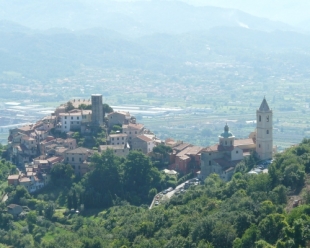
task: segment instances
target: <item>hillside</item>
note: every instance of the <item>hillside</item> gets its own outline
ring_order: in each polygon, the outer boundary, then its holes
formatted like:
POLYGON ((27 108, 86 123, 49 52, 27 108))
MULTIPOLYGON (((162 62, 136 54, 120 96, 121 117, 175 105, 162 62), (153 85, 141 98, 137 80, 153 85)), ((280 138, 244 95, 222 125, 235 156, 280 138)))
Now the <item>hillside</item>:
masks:
POLYGON ((203 74, 202 68, 209 63, 229 63, 235 66, 248 67, 255 75, 256 71, 265 79, 275 74, 283 75, 287 72, 305 77, 308 73, 307 63, 310 59, 309 52, 310 36, 296 33, 279 31, 267 32, 235 27, 218 27, 202 32, 193 32, 185 34, 157 34, 131 39, 119 33, 105 29, 89 29, 75 32, 62 29, 52 29, 45 31, 32 30, 9 22, 0 22, 0 34, 2 38, 0 42, 0 72, 15 72, 26 78, 21 78, 21 82, 28 80, 48 80, 76 75, 82 67, 86 67, 95 69, 138 70, 164 73, 169 75, 177 73, 203 74))
MULTIPOLYGON (((237 172, 229 183, 225 183, 215 174, 206 179, 203 185, 190 188, 184 193, 172 198, 169 202, 163 203, 151 210, 143 204, 139 207, 131 205, 121 198, 115 198, 113 207, 96 209, 88 208, 79 215, 65 209, 68 199, 74 199, 75 192, 81 192, 81 187, 91 175, 86 175, 79 184, 74 183, 65 187, 55 186, 53 192, 43 192, 39 195, 31 196, 21 189, 11 192, 15 196, 8 199, 12 202, 23 200, 31 210, 26 219, 15 221, 9 225, 10 217, 5 213, 1 213, 1 228, 0 242, 4 244, 22 247, 122 247, 164 247, 169 248, 182 247, 236 247, 306 247, 310 239, 310 234, 307 227, 310 223, 309 192, 305 185, 309 184, 306 176, 310 171, 310 140, 305 139, 300 145, 290 148, 281 154, 277 154, 269 169, 269 174, 250 175, 245 173, 252 165, 251 157, 237 166, 237 172), (290 194, 300 192, 301 188, 305 188, 301 193, 303 204, 287 212, 285 208, 289 203, 288 198, 290 194), (65 197, 70 187, 69 197, 65 197), (52 199, 57 205, 48 201, 52 199)), ((95 159, 98 168, 104 168, 108 169, 111 163, 106 161, 105 156, 111 158, 111 154, 102 154, 102 160, 95 159)))

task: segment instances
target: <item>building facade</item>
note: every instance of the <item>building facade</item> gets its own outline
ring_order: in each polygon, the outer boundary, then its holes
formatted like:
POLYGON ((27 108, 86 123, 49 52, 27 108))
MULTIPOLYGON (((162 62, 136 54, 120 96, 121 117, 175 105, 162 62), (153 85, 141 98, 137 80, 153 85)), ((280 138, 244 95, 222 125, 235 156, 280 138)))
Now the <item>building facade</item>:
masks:
POLYGON ((258 158, 262 160, 271 159, 273 154, 273 115, 272 111, 269 107, 267 102, 265 98, 264 98, 261 104, 259 109, 256 112, 257 123, 256 132, 256 151, 258 158))
POLYGON ((103 123, 103 112, 102 95, 100 94, 93 94, 91 95, 92 111, 92 122, 94 126, 101 126, 103 123))
POLYGON ((248 139, 235 139, 235 136, 230 132, 227 123, 224 128, 224 132, 219 136, 219 143, 204 149, 201 153, 201 167, 200 178, 204 180, 208 176, 213 173, 218 174, 222 179, 226 181, 230 180, 234 172, 235 166, 246 156, 250 155, 251 152, 255 151, 257 157, 261 160, 271 159, 273 154, 273 136, 272 111, 269 107, 265 97, 256 113, 257 119, 256 129, 255 132, 250 134, 248 139))

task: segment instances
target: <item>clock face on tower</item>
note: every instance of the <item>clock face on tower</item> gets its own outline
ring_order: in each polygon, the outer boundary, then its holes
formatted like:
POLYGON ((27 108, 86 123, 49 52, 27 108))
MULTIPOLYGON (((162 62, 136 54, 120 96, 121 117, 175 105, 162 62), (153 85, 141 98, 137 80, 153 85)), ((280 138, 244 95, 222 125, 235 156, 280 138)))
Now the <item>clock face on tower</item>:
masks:
POLYGON ((266 119, 267 122, 269 122, 269 116, 267 116, 266 119))

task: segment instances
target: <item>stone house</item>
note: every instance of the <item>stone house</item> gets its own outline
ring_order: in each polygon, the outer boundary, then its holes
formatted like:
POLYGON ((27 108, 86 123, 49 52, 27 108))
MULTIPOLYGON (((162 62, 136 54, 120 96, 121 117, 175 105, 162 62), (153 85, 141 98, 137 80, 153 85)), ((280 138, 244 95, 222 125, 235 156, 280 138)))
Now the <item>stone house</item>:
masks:
POLYGON ((110 134, 109 137, 109 144, 114 146, 115 145, 123 145, 123 146, 127 144, 127 134, 121 133, 117 133, 119 134, 110 134))
POLYGON ((106 149, 110 149, 113 150, 115 155, 119 157, 127 157, 127 156, 129 153, 129 147, 126 143, 125 145, 103 145, 99 146, 99 152, 102 152, 108 150, 106 149))
POLYGON ((7 212, 12 215, 13 215, 14 218, 18 217, 20 213, 21 214, 23 212, 23 208, 19 205, 13 204, 11 204, 7 206, 7 212))
POLYGON ((108 126, 111 130, 114 125, 118 125, 122 126, 124 124, 128 124, 131 117, 129 112, 124 112, 120 111, 118 112, 114 112, 107 114, 108 122, 108 126))
POLYGON ((153 151, 153 149, 155 146, 155 141, 152 139, 144 135, 138 135, 132 139, 131 145, 131 149, 134 150, 139 150, 143 152, 145 154, 147 154, 153 151))
POLYGON ((9 175, 8 178, 8 185, 18 186, 17 185, 19 184, 19 180, 20 176, 19 174, 14 174, 16 175, 9 175))
POLYGON ((175 150, 175 163, 171 164, 168 168, 175 170, 184 174, 189 174, 187 173, 193 172, 195 173, 200 170, 201 161, 200 160, 200 154, 203 149, 203 147, 195 146, 190 145, 186 143, 184 143, 173 149, 175 150), (178 150, 181 149, 180 151, 178 150))
POLYGON ((64 162, 70 164, 73 168, 76 175, 81 176, 88 172, 89 171, 89 167, 88 164, 90 158, 94 152, 94 151, 87 148, 82 147, 78 147, 78 148, 71 150, 69 150, 65 151, 64 156, 64 162))
POLYGON ((122 129, 124 134, 127 134, 128 140, 129 143, 131 144, 133 138, 134 138, 138 136, 143 134, 145 129, 143 124, 138 124, 130 123, 128 124, 123 124, 122 129))

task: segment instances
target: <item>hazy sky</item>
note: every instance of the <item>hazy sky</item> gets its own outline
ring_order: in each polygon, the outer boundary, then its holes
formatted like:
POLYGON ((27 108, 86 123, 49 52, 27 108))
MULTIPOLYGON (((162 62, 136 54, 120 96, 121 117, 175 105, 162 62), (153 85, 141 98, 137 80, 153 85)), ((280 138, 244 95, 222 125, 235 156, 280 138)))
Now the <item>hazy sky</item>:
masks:
POLYGON ((290 24, 296 24, 303 21, 310 20, 310 0, 182 0, 185 2, 192 4, 205 5, 209 5, 221 7, 232 8, 238 9, 257 16, 264 17, 277 21, 281 21, 286 22, 290 24))

